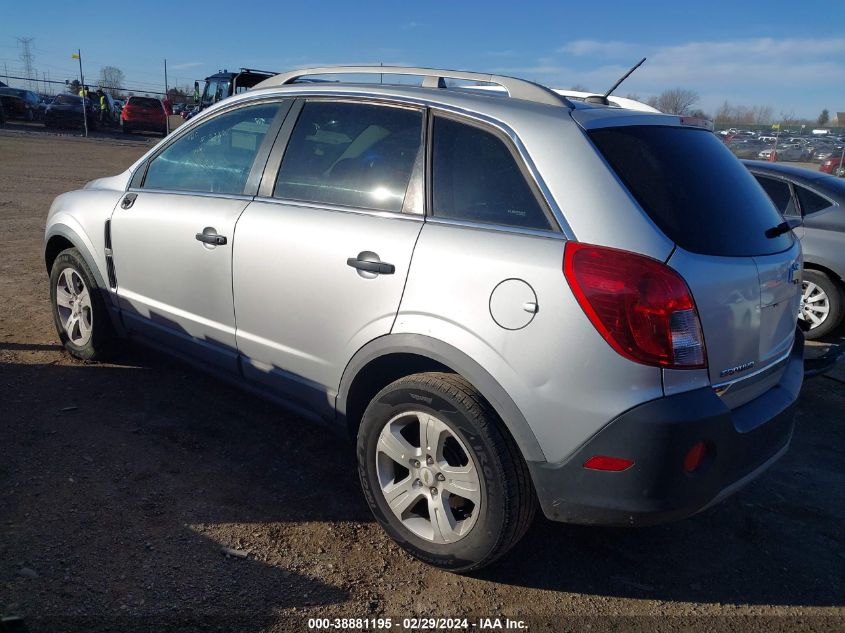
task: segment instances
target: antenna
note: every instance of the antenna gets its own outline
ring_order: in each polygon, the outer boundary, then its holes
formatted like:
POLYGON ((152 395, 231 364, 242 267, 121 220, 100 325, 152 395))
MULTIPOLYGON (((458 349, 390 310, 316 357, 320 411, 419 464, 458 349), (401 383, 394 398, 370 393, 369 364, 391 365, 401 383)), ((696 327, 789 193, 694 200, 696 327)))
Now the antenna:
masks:
POLYGON ((598 103, 604 105, 610 105, 608 98, 619 86, 624 81, 638 68, 646 61, 645 57, 632 67, 607 91, 602 95, 592 95, 585 98, 585 101, 591 103, 598 103))

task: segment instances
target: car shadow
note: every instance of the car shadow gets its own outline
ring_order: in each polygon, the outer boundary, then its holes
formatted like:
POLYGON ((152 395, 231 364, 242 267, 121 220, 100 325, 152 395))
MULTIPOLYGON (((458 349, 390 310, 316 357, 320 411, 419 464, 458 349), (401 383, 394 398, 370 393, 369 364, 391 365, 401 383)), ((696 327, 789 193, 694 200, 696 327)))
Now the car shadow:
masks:
MULTIPOLYGON (((284 545, 273 540, 276 523, 301 524, 339 519, 362 521, 370 519, 355 482, 354 456, 348 445, 286 418, 283 412, 151 351, 129 347, 117 364, 82 363, 37 364, 0 362, 0 443, 4 448, 0 471, 0 503, 3 536, 0 540, 0 614, 22 614, 30 630, 95 631, 131 630, 146 624, 153 630, 217 630, 260 631, 278 620, 278 611, 343 603, 350 595, 339 583, 319 578, 313 568, 319 561, 273 554, 284 545), (337 492, 338 499, 326 499, 325 489, 337 492)), ((4 348, 25 353, 32 345, 4 342, 4 348)))
MULTIPOLYGON (((357 486, 354 447, 314 424, 159 353, 129 345, 115 365, 63 361, 45 366, 0 361, 0 381, 9 413, 0 429, 0 442, 11 450, 0 471, 0 485, 36 479, 29 496, 0 496, 0 516, 8 517, 6 547, 16 555, 0 565, 0 578, 17 588, 11 602, 32 604, 19 570, 31 566, 43 576, 53 601, 45 613, 147 613, 151 600, 168 604, 167 613, 193 613, 199 618, 253 618, 238 630, 255 630, 278 609, 343 602, 349 595, 341 586, 317 579, 307 558, 289 564, 303 542, 288 544, 288 557, 264 560, 223 556, 221 546, 256 552, 274 551, 274 524, 369 523, 372 519, 357 486), (202 604, 179 604, 183 582, 202 587, 202 604), (238 592, 243 611, 219 613, 214 607, 231 591, 238 592), (232 525, 254 525, 256 544, 233 542, 232 525), (63 583, 77 581, 93 587, 82 604, 76 604, 77 592, 62 591, 63 583), (84 516, 82 532, 62 533, 63 515, 84 516)), ((839 606, 844 602, 841 526, 845 518, 845 469, 837 448, 845 441, 839 412, 817 415, 818 402, 843 405, 843 397, 817 380, 807 383, 798 408, 798 426, 791 451, 771 471, 719 506, 680 523, 648 528, 622 529, 569 526, 538 519, 520 544, 498 564, 477 574, 475 578, 504 586, 654 600, 778 605, 839 606)), ((446 581, 446 572, 431 572, 446 581)))

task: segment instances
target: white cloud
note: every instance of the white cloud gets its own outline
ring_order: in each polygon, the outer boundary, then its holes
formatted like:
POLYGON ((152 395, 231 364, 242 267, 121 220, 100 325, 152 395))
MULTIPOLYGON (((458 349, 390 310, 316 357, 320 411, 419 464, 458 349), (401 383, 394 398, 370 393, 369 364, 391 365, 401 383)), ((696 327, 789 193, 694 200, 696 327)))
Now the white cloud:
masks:
POLYGON ((203 62, 187 62, 189 63, 184 63, 172 65, 170 67, 171 70, 180 70, 193 68, 205 65, 203 62))
POLYGON ((558 53, 568 54, 576 56, 594 55, 604 57, 616 57, 636 54, 637 45, 630 43, 615 41, 604 42, 595 40, 584 39, 568 42, 557 49, 558 53))
POLYGON ((770 105, 777 110, 793 110, 802 116, 816 116, 823 106, 833 110, 845 108, 845 96, 840 88, 845 84, 845 36, 813 39, 799 38, 784 39, 762 38, 715 41, 699 41, 656 47, 649 47, 629 42, 601 42, 593 40, 574 40, 558 48, 555 55, 539 58, 533 65, 495 70, 528 77, 559 88, 581 83, 596 91, 608 88, 642 56, 649 58, 618 90, 618 94, 637 93, 644 96, 677 86, 696 90, 702 95, 701 106, 712 111, 724 99, 737 103, 770 105))

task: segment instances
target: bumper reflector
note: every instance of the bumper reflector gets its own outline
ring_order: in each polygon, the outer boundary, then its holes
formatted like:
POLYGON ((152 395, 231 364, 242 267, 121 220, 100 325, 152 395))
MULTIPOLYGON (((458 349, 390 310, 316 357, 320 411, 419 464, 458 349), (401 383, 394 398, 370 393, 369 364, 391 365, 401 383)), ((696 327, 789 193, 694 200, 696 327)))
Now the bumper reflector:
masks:
POLYGON ((699 441, 692 446, 687 453, 684 460, 683 468, 686 473, 692 473, 699 468, 707 456, 708 450, 706 443, 702 441, 699 441))
POLYGON ((628 469, 634 464, 633 460, 609 456, 598 455, 592 457, 586 461, 582 466, 586 469, 614 472, 620 472, 628 469))

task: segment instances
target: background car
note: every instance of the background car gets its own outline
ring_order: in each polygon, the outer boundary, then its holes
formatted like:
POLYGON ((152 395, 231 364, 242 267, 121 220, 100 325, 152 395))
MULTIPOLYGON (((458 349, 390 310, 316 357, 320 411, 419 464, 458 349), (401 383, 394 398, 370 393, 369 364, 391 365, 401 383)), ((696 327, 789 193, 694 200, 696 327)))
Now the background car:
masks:
POLYGON ((167 125, 165 109, 163 103, 158 98, 131 96, 127 100, 121 112, 121 125, 123 132, 128 134, 137 131, 151 131, 166 135, 167 131, 167 125))
POLYGON ((7 87, 4 87, 0 89, 0 98, 3 102, 5 114, 7 119, 16 119, 28 121, 35 121, 39 116, 39 106, 40 98, 32 91, 7 87))
POLYGON ((776 160, 781 161, 802 161, 805 157, 805 151, 801 145, 793 143, 788 144, 778 144, 775 149, 770 147, 759 152, 757 157, 763 160, 771 160, 772 153, 775 152, 776 160))
POLYGON ((83 116, 83 106, 86 110, 88 129, 97 129, 98 123, 99 107, 89 98, 84 98, 74 95, 62 94, 55 97, 52 103, 46 108, 44 118, 45 126, 50 128, 61 127, 83 127, 85 123, 83 116))
POLYGON ((803 224, 793 230, 801 240, 804 260, 803 286, 799 318, 809 322, 810 330, 804 335, 810 339, 821 338, 834 330, 842 322, 845 269, 845 181, 826 174, 797 167, 756 161, 743 161, 785 218, 801 218, 803 224))
POLYGON ((828 160, 841 155, 843 150, 843 144, 831 143, 818 148, 813 155, 813 161, 823 163, 828 160))
POLYGON ((845 161, 841 155, 839 157, 831 158, 824 161, 820 166, 819 171, 841 177, 845 177, 845 161))
POLYGON ((762 143, 755 139, 750 138, 736 138, 727 143, 727 147, 737 158, 744 159, 758 159, 760 152, 770 148, 764 143, 762 143))

